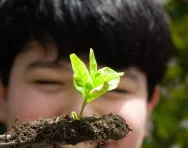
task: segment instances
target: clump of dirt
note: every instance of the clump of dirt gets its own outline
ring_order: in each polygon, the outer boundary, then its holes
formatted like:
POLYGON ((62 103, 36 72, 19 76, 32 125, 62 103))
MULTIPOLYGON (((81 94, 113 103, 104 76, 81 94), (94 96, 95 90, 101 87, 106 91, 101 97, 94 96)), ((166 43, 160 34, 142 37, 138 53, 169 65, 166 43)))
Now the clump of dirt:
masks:
MULTIPOLYGON (((19 126, 15 127, 13 131, 7 134, 11 135, 11 137, 7 139, 5 137, 3 140, 5 142, 15 141, 15 146, 26 145, 31 145, 39 143, 41 143, 44 145, 50 145, 69 144, 74 145, 80 142, 86 141, 89 140, 106 140, 111 139, 118 140, 123 138, 127 136, 130 130, 131 131, 130 127, 126 124, 125 120, 120 116, 111 114, 106 114, 108 115, 97 115, 89 117, 83 117, 79 120, 73 119, 71 115, 67 115, 60 117, 55 117, 52 119, 40 119, 36 121, 30 121, 26 122, 19 126)), ((1 142, 2 140, 3 139, 0 139, 1 142)))

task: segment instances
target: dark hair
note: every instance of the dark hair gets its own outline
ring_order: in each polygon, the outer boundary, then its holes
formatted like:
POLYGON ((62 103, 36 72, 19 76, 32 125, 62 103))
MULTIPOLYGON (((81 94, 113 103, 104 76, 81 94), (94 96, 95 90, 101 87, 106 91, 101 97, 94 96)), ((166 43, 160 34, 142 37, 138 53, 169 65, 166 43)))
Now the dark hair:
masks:
POLYGON ((168 61, 171 55, 171 38, 167 20, 162 7, 156 4, 151 0, 0 0, 0 72, 3 84, 8 85, 9 74, 15 58, 23 49, 27 42, 33 39, 38 41, 43 45, 52 41, 58 48, 59 58, 68 58, 70 53, 83 53, 88 54, 90 48, 93 48, 96 55, 96 57, 100 64, 104 64, 116 69, 126 68, 130 66, 135 66, 145 73, 147 77, 149 97, 151 95, 156 84, 160 83, 166 69, 168 61))

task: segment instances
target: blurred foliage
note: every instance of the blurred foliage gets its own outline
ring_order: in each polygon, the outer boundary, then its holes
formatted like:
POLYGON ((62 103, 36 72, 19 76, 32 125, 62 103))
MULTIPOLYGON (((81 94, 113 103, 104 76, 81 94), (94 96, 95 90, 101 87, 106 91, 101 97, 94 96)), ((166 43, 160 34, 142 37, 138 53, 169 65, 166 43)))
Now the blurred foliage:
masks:
MULTIPOLYGON (((172 33, 172 37, 176 48, 174 57, 172 61, 170 62, 170 66, 168 70, 165 78, 163 82, 163 86, 161 89, 161 98, 159 104, 154 112, 153 111, 152 119, 149 125, 149 135, 146 139, 144 143, 143 148, 188 148, 188 1, 182 0, 172 0, 165 4, 164 7, 168 14, 172 33)), ((0 134, 5 130, 0 124, 0 134)))
POLYGON ((150 124, 150 132, 148 137, 145 141, 143 148, 188 148, 188 0, 172 0, 167 2, 164 7, 168 15, 171 29, 172 33, 172 37, 175 47, 175 53, 174 57, 171 62, 162 86, 161 91, 161 97, 158 105, 152 116, 152 120, 150 124))

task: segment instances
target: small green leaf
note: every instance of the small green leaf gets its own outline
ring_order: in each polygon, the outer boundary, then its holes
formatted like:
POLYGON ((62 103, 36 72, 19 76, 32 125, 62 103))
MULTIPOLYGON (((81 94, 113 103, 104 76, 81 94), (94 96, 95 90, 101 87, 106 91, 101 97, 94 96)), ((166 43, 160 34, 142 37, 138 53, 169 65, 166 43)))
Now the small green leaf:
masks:
POLYGON ((96 72, 97 72, 97 64, 94 53, 92 49, 90 49, 90 59, 89 57, 90 61, 90 73, 92 80, 94 80, 96 72))
POLYGON ((80 120, 80 119, 75 111, 74 110, 71 114, 73 118, 73 119, 80 120))
POLYGON ((97 87, 103 84, 105 81, 108 82, 109 86, 108 91, 111 90, 115 89, 118 85, 120 80, 120 76, 123 76, 124 74, 123 72, 119 73, 118 73, 112 69, 108 67, 104 67, 104 68, 98 70, 96 76, 94 83, 94 87, 97 87))
POLYGON ((70 57, 72 65, 72 69, 73 69, 75 75, 76 75, 84 82, 92 82, 87 68, 85 64, 74 54, 71 54, 70 57))
POLYGON ((87 67, 86 69, 86 65, 75 55, 77 54, 71 54, 70 57, 71 62, 73 71, 74 73, 74 84, 77 90, 84 96, 85 96, 86 86, 88 86, 88 83, 91 87, 92 83, 92 80, 89 73, 87 67))
POLYGON ((108 82, 104 82, 104 84, 103 85, 91 90, 87 98, 87 103, 91 102, 92 101, 97 98, 103 94, 109 89, 109 85, 108 82))
POLYGON ((74 85, 79 93, 80 93, 84 98, 86 94, 85 93, 85 88, 83 83, 81 79, 74 74, 73 78, 74 84, 74 85))

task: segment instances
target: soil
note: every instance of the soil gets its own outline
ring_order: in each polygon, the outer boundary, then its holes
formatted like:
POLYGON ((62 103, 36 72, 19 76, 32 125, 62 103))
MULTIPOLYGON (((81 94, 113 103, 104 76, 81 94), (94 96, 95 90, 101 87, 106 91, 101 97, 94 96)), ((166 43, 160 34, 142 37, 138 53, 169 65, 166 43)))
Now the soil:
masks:
POLYGON ((118 140, 123 138, 127 136, 130 130, 131 131, 130 127, 126 123, 126 122, 121 116, 110 114, 104 115, 97 115, 89 117, 83 117, 79 120, 73 119, 71 115, 67 115, 60 117, 55 117, 52 119, 40 119, 36 121, 30 121, 26 122, 19 126, 15 127, 13 131, 8 133, 12 137, 1 139, 0 137, 0 142, 8 142, 15 141, 15 146, 31 145, 41 143, 44 145, 48 145, 69 144, 74 145, 80 142, 91 140, 106 140, 111 139, 118 140))

